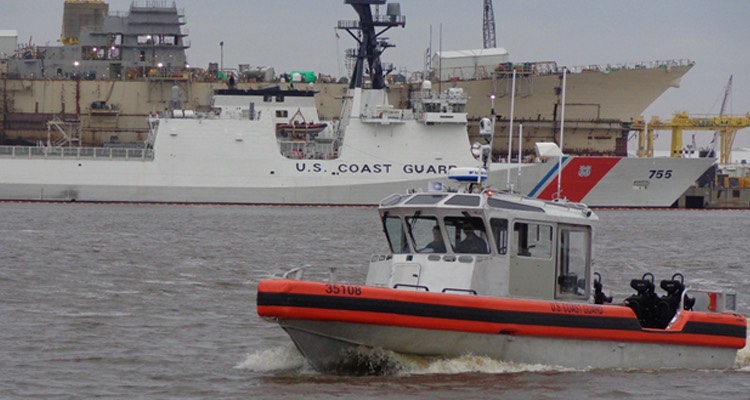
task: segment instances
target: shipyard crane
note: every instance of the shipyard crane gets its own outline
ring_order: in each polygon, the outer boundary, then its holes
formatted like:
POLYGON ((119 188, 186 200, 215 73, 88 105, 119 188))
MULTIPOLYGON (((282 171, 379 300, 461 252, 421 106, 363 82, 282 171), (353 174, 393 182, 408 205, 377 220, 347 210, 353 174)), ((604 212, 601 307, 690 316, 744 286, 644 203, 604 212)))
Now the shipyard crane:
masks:
MULTIPOLYGON (((728 101, 731 95, 731 91, 732 85, 733 75, 730 75, 724 94, 720 110, 720 116, 725 114, 728 101)), ((711 153, 715 151, 716 144, 719 142, 720 131, 714 131, 714 136, 710 144, 708 151, 711 153)))
POLYGON ((685 112, 675 114, 671 120, 662 121, 656 115, 647 123, 642 116, 633 122, 630 129, 638 132, 638 157, 645 156, 653 157, 653 131, 660 130, 672 130, 670 157, 681 157, 683 153, 683 145, 682 136, 683 130, 696 131, 718 131, 721 145, 719 160, 720 164, 730 164, 732 148, 737 131, 750 127, 750 114, 734 116, 730 115, 706 116, 699 117, 690 115, 685 112))
POLYGON ((483 22, 483 46, 485 49, 490 48, 495 48, 496 46, 495 24, 493 7, 492 0, 484 0, 483 11, 484 9, 483 22))

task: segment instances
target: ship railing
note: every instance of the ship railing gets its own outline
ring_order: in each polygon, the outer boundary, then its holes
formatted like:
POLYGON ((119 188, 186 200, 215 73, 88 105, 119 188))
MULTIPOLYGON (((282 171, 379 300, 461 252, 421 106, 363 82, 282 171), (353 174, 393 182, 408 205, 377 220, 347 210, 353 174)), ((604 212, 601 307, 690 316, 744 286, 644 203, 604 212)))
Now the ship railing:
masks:
POLYGON ((25 159, 95 159, 104 160, 108 159, 122 161, 150 161, 154 159, 154 154, 153 149, 149 148, 96 147, 55 147, 30 146, 0 146, 0 158, 25 159))
POLYGON ((668 70, 672 68, 690 66, 696 62, 688 59, 673 59, 671 60, 662 60, 644 61, 633 63, 607 64, 596 64, 592 65, 568 67, 568 71, 572 73, 580 73, 592 71, 608 73, 613 71, 626 70, 657 69, 666 69, 668 70))
POLYGON ((363 111, 361 117, 363 121, 368 122, 384 121, 397 122, 402 122, 406 120, 411 120, 416 119, 412 110, 375 107, 377 108, 368 108, 363 111))
MULTIPOLYGON (((673 59, 671 60, 659 60, 628 63, 602 64, 594 64, 579 66, 565 67, 569 73, 578 74, 588 72, 599 72, 606 73, 623 70, 633 70, 664 69, 668 71, 672 68, 690 66, 694 64, 694 61, 687 59, 673 59)), ((543 61, 541 62, 511 63, 502 63, 497 66, 495 70, 495 76, 500 77, 507 77, 514 70, 521 73, 521 75, 540 76, 556 74, 560 74, 563 68, 552 61, 543 61)))

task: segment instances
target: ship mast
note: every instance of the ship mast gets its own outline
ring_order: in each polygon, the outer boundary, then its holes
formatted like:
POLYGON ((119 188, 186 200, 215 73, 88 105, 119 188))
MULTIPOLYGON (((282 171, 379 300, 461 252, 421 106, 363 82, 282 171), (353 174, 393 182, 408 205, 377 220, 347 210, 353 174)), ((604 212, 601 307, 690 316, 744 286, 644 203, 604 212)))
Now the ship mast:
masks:
POLYGON ((344 0, 345 4, 350 4, 358 14, 360 21, 339 21, 337 28, 347 31, 358 43, 358 48, 356 56, 356 62, 352 74, 350 85, 351 89, 364 87, 364 75, 366 71, 371 81, 372 89, 382 89, 386 87, 380 55, 389 47, 395 47, 384 38, 378 37, 394 26, 405 27, 405 17, 401 16, 399 3, 388 4, 386 15, 379 15, 377 6, 385 4, 387 0, 344 0), (376 6, 374 15, 371 5, 376 6), (376 28, 385 28, 377 32, 376 28), (367 71, 365 69, 365 62, 367 62, 367 71), (360 34, 354 34, 357 30, 360 34))

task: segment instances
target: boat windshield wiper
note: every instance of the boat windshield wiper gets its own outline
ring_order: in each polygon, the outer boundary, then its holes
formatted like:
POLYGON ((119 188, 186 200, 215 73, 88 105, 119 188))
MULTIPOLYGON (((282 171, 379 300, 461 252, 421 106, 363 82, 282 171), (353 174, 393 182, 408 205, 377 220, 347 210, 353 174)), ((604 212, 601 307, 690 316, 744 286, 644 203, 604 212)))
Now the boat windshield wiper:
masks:
POLYGON ((466 211, 462 211, 462 215, 464 216, 466 220, 465 223, 470 225, 472 224, 471 222, 472 218, 468 212, 466 211))
POLYGON ((411 218, 412 219, 407 219, 407 227, 409 235, 409 236, 413 238, 412 231, 413 233, 413 227, 416 222, 416 220, 420 217, 421 213, 421 210, 417 210, 414 214, 411 218))

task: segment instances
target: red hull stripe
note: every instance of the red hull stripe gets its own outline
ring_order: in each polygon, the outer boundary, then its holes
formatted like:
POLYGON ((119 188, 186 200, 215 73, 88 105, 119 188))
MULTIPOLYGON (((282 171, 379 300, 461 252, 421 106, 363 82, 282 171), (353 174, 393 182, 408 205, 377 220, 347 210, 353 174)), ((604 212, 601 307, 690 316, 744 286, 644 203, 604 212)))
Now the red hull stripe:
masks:
POLYGON ((746 322, 744 317, 736 315, 683 312, 677 324, 669 329, 642 329, 629 308, 621 306, 604 306, 568 303, 554 303, 543 301, 495 299, 470 296, 419 293, 360 287, 361 296, 345 296, 322 293, 327 285, 301 288, 287 282, 287 291, 281 292, 269 291, 265 284, 285 281, 263 281, 259 287, 258 298, 258 312, 261 316, 277 318, 344 322, 483 333, 555 337, 577 339, 609 340, 740 348, 745 345, 746 322), (423 301, 402 300, 397 297, 424 297, 423 301), (383 294, 390 294, 389 298, 384 298, 383 294), (514 309, 506 309, 509 304, 514 309), (309 293, 290 293, 299 291, 309 293), (526 307, 517 307, 521 303, 526 307))
MULTIPOLYGON (((574 202, 581 202, 588 194, 609 172, 621 159, 620 157, 572 157, 563 165, 562 174, 562 178, 561 197, 574 202)), ((537 196, 539 199, 550 200, 554 199, 557 191, 558 177, 556 174, 543 191, 537 196)))

